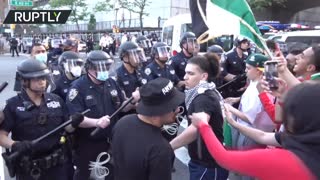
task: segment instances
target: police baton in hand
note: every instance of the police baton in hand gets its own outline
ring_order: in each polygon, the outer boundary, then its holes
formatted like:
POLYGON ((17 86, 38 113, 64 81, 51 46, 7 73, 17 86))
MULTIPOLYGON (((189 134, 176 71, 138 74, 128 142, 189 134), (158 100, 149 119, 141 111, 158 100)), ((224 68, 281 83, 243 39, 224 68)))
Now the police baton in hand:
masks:
MULTIPOLYGON (((17 151, 10 154, 11 153, 3 153, 2 156, 5 162, 8 169, 8 170, 10 177, 14 177, 15 175, 15 165, 17 158, 21 155, 20 152, 17 151)), ((33 146, 35 145, 44 139, 53 134, 59 131, 72 123, 72 118, 70 118, 70 119, 57 127, 49 132, 40 137, 36 139, 31 141, 31 146, 33 146)), ((83 115, 90 111, 90 109, 88 109, 84 111, 80 114, 84 114, 83 115)))
MULTIPOLYGON (((113 118, 122 110, 130 103, 131 103, 134 98, 133 96, 129 98, 126 102, 121 105, 121 107, 120 107, 111 115, 109 119, 111 120, 113 118)), ((96 129, 91 132, 90 136, 93 137, 97 135, 102 129, 103 128, 97 127, 96 129)))
POLYGON ((245 76, 246 78, 246 73, 244 73, 240 75, 228 82, 224 84, 217 88, 218 91, 220 91, 225 87, 239 80, 240 79, 244 78, 245 76))
POLYGON ((5 89, 8 84, 7 80, 6 82, 3 82, 0 86, 0 93, 5 89))

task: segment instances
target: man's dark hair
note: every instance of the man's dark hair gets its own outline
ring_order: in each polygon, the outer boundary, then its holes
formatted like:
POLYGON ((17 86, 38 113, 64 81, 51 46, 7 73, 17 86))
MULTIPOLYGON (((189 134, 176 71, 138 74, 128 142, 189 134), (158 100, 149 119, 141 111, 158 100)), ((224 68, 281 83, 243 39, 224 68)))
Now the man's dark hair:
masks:
POLYGON ((188 64, 192 64, 196 65, 204 72, 208 73, 208 77, 207 81, 210 82, 214 82, 217 76, 219 75, 220 71, 220 66, 219 57, 215 54, 210 52, 203 55, 204 56, 200 55, 195 56, 188 60, 188 64))
POLYGON ((32 47, 31 53, 34 49, 34 47, 36 47, 43 46, 44 48, 44 45, 40 43, 34 43, 32 47))
POLYGON ((311 58, 311 65, 312 63, 315 67, 315 71, 317 72, 320 72, 320 46, 318 43, 317 45, 313 45, 312 48, 314 54, 313 55, 311 58))

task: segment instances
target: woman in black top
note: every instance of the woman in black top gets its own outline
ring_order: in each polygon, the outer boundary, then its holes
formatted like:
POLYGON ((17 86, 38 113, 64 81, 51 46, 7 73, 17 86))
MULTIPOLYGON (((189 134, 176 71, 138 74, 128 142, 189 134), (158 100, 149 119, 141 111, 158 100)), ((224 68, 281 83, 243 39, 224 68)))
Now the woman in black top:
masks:
MULTIPOLYGON (((209 123, 215 133, 220 141, 223 142, 223 117, 221 108, 222 98, 213 82, 219 73, 220 69, 219 60, 218 56, 212 53, 207 53, 202 56, 195 56, 189 60, 185 70, 186 74, 184 77, 186 90, 185 91, 186 95, 185 102, 187 110, 189 115, 196 112, 205 112, 210 115, 210 119, 209 123)), ((200 136, 198 136, 197 130, 191 123, 189 119, 189 126, 183 133, 170 142, 174 150, 175 149, 188 144, 188 149, 191 160, 189 163, 190 180, 207 179, 212 179, 225 180, 228 176, 228 172, 224 169, 220 167, 210 155, 203 141, 200 136)))

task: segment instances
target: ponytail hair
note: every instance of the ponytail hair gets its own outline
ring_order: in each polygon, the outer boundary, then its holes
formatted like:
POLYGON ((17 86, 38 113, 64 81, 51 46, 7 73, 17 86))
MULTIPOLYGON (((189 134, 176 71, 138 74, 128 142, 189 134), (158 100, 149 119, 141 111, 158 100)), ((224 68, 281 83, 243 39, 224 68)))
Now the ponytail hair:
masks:
POLYGON ((195 56, 188 60, 188 64, 192 64, 196 65, 204 72, 208 73, 208 77, 207 81, 210 82, 214 82, 220 73, 220 58, 214 53, 208 52, 203 55, 199 55, 195 56))

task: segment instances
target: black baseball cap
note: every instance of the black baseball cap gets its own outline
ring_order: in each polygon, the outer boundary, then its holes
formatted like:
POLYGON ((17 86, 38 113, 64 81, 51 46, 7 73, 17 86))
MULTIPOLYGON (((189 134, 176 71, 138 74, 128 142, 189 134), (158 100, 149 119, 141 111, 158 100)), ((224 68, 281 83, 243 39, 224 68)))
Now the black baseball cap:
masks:
POLYGON ((183 103, 185 99, 185 95, 174 87, 173 83, 169 80, 165 78, 158 78, 148 82, 148 83, 142 86, 139 91, 140 91, 141 100, 138 105, 137 108, 137 113, 142 115, 149 116, 156 116, 163 115, 170 112, 174 111, 179 105, 183 103))

